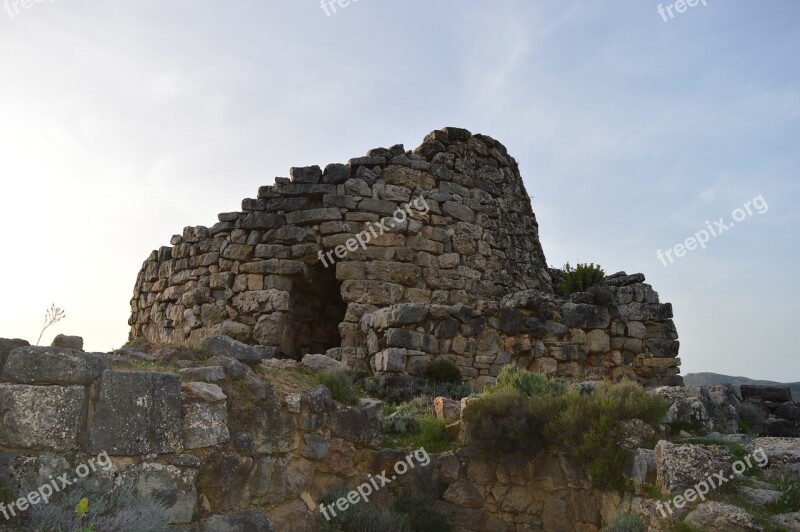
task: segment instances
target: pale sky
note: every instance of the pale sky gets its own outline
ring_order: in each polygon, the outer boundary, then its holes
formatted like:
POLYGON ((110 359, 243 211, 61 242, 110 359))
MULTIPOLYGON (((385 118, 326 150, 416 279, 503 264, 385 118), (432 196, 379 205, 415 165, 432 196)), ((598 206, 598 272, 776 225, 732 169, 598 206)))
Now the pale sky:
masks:
POLYGON ((215 2, 204 0, 151 1, 45 0, 26 9, 7 1, 0 10, 0 209, 5 230, 0 275, 4 283, 0 317, 0 337, 37 338, 46 307, 56 302, 68 316, 44 336, 43 344, 59 333, 83 335, 87 350, 109 350, 126 342, 130 299, 137 272, 147 255, 189 225, 213 225, 217 213, 238 210, 241 201, 295 166, 345 161, 374 147, 403 143, 411 150, 431 130, 450 125, 489 135, 503 142, 518 161, 539 222, 544 251, 551 265, 580 261, 600 263, 607 271, 644 272, 663 300, 674 304, 684 372, 707 371, 782 381, 800 381, 800 358, 792 341, 800 296, 797 273, 800 146, 800 5, 795 1, 706 0, 665 22, 651 0, 595 1, 360 0, 327 16, 316 0, 215 2), (664 267, 655 252, 667 250, 760 195, 767 206, 700 248, 664 267))

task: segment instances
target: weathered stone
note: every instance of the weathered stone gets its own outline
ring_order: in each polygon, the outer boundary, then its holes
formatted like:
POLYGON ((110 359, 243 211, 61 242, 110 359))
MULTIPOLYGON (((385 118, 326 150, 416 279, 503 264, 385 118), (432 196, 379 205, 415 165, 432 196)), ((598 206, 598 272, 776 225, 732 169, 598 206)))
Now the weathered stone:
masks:
POLYGON ((110 455, 158 454, 182 451, 181 431, 182 427, 181 412, 180 377, 175 374, 148 372, 123 372, 110 370, 103 373, 98 401, 90 434, 91 452, 107 451, 110 455))
POLYGON ((52 347, 76 350, 77 351, 83 351, 83 338, 79 336, 70 336, 59 334, 55 336, 51 345, 52 347))
POLYGON ((19 347, 10 353, 3 368, 1 380, 8 382, 44 385, 48 384, 71 385, 89 385, 101 376, 104 370, 110 369, 110 365, 99 355, 55 347, 19 347))
POLYGON ((733 505, 712 501, 707 501, 700 504, 687 515, 684 521, 688 525, 704 530, 721 530, 733 532, 741 532, 760 531, 764 529, 757 523, 753 517, 744 510, 733 505))
POLYGON ((719 446, 707 446, 687 444, 678 445, 662 440, 656 446, 654 454, 657 471, 657 482, 662 490, 671 494, 676 494, 692 487, 722 470, 728 470, 732 461, 726 448, 719 446))
POLYGON ((195 482, 197 471, 190 468, 183 469, 170 465, 164 465, 156 463, 143 463, 131 466, 123 473, 123 483, 132 486, 140 497, 149 497, 165 505, 171 523, 176 524, 190 523, 196 511, 197 493, 195 482))
POLYGON ((5 361, 7 356, 10 352, 19 347, 29 346, 29 344, 26 340, 18 339, 8 339, 0 338, 0 374, 1 376, 5 361))
POLYGON ((341 363, 325 355, 319 354, 310 354, 304 356, 301 362, 302 365, 310 369, 312 372, 317 373, 328 370, 341 369, 346 369, 341 363))
POLYGON ((225 336, 216 336, 207 340, 205 345, 208 350, 215 355, 229 357, 244 362, 258 362, 267 357, 267 353, 261 350, 225 336))
POLYGON ((759 398, 765 401, 782 402, 792 401, 791 389, 787 386, 759 385, 741 385, 740 388, 741 395, 743 400, 753 397, 759 398))
POLYGON ((188 368, 177 370, 182 379, 190 381, 194 381, 215 382, 223 380, 226 378, 223 366, 208 366, 210 367, 194 368, 188 368))
POLYGON ((46 451, 64 452, 78 449, 80 434, 86 422, 88 396, 87 389, 82 386, 35 386, 0 384, 0 447, 46 451))

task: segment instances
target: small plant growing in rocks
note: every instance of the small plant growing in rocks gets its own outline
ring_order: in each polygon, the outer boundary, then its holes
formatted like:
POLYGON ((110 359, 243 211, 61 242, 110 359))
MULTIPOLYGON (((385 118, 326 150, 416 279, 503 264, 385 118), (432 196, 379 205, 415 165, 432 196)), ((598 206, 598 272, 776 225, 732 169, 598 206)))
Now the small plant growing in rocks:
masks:
POLYGON ((355 391, 352 377, 348 371, 341 369, 326 370, 317 375, 319 383, 327 387, 331 391, 331 395, 335 400, 343 403, 352 405, 358 403, 358 398, 355 391))
POLYGON ((38 346, 45 331, 51 326, 60 321, 66 317, 65 311, 58 307, 53 303, 50 308, 46 311, 44 325, 37 340, 36 345, 38 346))
POLYGON ((607 532, 645 532, 647 529, 644 520, 641 516, 633 514, 624 514, 617 517, 605 530, 607 532))
POLYGON ((112 479, 87 479, 54 497, 47 505, 39 505, 31 507, 28 525, 30 529, 45 532, 76 532, 97 531, 137 532, 144 530, 155 532, 166 532, 169 528, 169 520, 166 507, 161 503, 149 497, 141 497, 132 486, 115 487, 112 479))
POLYGON ((568 296, 574 293, 587 291, 590 287, 601 284, 605 276, 604 270, 600 266, 593 263, 580 263, 574 268, 567 262, 563 268, 564 274, 564 280, 558 288, 563 296, 568 296))

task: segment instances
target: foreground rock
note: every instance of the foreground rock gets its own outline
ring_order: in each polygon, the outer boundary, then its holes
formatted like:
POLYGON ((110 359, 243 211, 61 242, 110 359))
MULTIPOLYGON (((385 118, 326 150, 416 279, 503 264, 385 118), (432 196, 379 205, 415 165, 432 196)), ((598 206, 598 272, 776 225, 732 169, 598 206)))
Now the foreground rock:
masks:
POLYGON ((685 522, 691 526, 695 527, 702 530, 716 530, 730 532, 756 532, 764 530, 755 520, 752 516, 742 509, 732 505, 711 501, 702 503, 698 506, 687 515, 685 522))

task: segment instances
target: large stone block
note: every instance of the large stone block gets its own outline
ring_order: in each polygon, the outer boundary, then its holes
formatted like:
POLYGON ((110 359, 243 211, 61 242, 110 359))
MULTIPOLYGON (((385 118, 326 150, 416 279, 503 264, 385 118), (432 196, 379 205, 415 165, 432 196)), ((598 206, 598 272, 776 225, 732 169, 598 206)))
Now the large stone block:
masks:
POLYGON ((91 452, 105 451, 112 455, 125 455, 158 454, 182 451, 181 386, 180 376, 168 373, 105 371, 102 376, 100 392, 90 435, 91 452))
POLYGON ((29 345, 28 341, 20 339, 10 339, 0 338, 0 372, 1 374, 8 354, 15 349, 21 347, 27 346, 29 345))
POLYGON ((149 497, 164 504, 167 509, 167 513, 172 524, 181 524, 190 523, 196 511, 197 501, 197 490, 195 482, 197 475, 197 470, 189 468, 180 468, 170 465, 164 465, 156 463, 144 463, 131 466, 123 473, 123 483, 133 487, 138 495, 142 497, 149 497))
POLYGON ((29 346, 17 348, 8 355, 0 380, 7 382, 26 384, 88 385, 100 377, 105 370, 110 369, 109 364, 100 355, 54 347, 37 347, 29 346))
POLYGON ((0 389, 0 447, 46 451, 64 452, 78 448, 80 433, 85 429, 88 395, 87 388, 80 386, 34 386, 1 384, 0 389))

